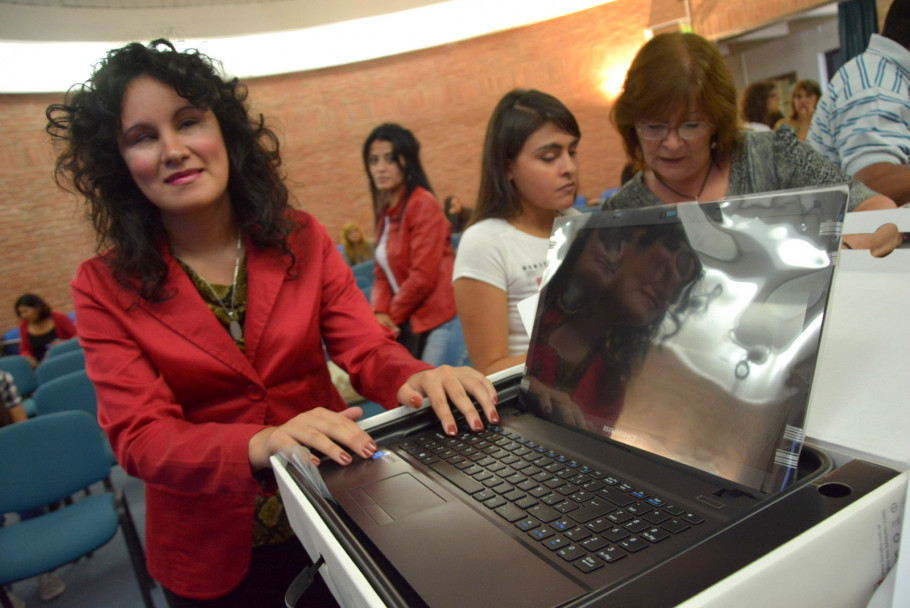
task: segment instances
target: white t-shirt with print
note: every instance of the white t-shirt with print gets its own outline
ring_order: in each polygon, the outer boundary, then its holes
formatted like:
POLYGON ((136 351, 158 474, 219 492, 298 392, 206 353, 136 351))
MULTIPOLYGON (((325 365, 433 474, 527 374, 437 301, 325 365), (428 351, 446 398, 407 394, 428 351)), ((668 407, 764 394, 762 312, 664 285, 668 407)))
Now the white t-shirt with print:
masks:
POLYGON ((510 356, 527 354, 529 337, 518 311, 518 302, 537 293, 546 264, 549 239, 531 235, 517 229, 503 219, 493 218, 481 221, 471 226, 464 232, 458 245, 453 274, 453 281, 463 277, 477 280, 489 284, 506 292, 508 301, 509 345, 510 356))

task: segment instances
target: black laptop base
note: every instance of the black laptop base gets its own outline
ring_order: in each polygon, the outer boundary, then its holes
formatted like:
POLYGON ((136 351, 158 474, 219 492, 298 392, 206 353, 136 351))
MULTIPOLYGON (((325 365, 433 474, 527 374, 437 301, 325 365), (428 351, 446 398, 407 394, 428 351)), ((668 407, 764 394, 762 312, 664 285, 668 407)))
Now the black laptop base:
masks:
MULTIPOLYGON (((607 565, 597 577, 576 576, 589 591, 564 604, 568 606, 621 606, 635 603, 642 606, 673 606, 694 595, 805 531, 896 475, 894 471, 857 461, 831 472, 831 460, 822 452, 808 445, 800 462, 800 481, 786 493, 763 502, 751 515, 727 527, 721 518, 706 528, 699 541, 681 553, 672 551, 669 544, 663 558, 656 559, 661 544, 649 547, 652 557, 647 568, 636 568, 632 560, 622 560, 631 565, 629 572, 621 572, 622 562, 607 565)), ((359 566, 377 593, 388 606, 423 606, 425 602, 344 512, 313 492, 292 467, 288 467, 291 473, 342 545, 359 566)), ((432 412, 427 411, 372 429, 371 434, 383 444, 398 443, 404 436, 436 429, 438 422, 432 412)), ((500 409, 507 421, 515 414, 510 407, 517 393, 515 383, 509 382, 501 390, 500 409)), ((502 578, 520 577, 520 573, 503 571, 502 578)), ((739 497, 743 501, 750 501, 750 497, 739 497)))

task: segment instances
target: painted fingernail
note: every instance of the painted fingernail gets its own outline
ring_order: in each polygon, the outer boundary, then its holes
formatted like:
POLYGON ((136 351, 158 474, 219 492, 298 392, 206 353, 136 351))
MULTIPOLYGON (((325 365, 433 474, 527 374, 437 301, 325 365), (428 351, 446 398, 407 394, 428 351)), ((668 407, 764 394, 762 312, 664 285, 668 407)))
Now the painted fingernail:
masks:
POLYGON ((493 397, 493 401, 494 405, 498 405, 499 401, 498 399, 498 395, 494 395, 493 397))
POLYGON ((480 431, 483 429, 483 425, 481 421, 479 419, 474 421, 471 425, 473 430, 476 431, 480 431))
POLYGON ((457 434, 457 429, 455 425, 453 424, 449 424, 446 428, 446 434, 450 436, 453 436, 457 434))
POLYGON ((369 441, 367 445, 371 452, 375 452, 379 449, 376 443, 372 441, 369 441))
POLYGON ((423 400, 418 396, 414 395, 410 400, 411 405, 414 407, 419 407, 422 403, 423 400))
POLYGON ((496 412, 492 412, 489 417, 489 418, 492 423, 497 424, 500 422, 500 418, 496 412))
POLYGON ((344 452, 343 452, 338 456, 338 460, 341 464, 346 465, 351 463, 352 462, 352 458, 348 453, 344 452))

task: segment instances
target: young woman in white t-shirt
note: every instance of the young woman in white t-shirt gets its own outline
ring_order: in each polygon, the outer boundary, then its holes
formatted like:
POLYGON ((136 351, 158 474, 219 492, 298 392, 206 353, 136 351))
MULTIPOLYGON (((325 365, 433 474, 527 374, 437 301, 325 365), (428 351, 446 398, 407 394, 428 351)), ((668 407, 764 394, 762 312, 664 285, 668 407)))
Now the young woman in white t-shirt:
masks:
POLYGON ((578 186, 578 167, 576 152, 581 133, 575 117, 559 99, 540 91, 516 89, 505 95, 494 110, 488 125, 484 144, 481 181, 477 204, 468 227, 460 241, 453 274, 456 303, 472 365, 486 375, 525 362, 529 338, 518 314, 517 303, 537 292, 545 265, 549 239, 555 218, 563 214, 578 213, 572 209, 578 186))

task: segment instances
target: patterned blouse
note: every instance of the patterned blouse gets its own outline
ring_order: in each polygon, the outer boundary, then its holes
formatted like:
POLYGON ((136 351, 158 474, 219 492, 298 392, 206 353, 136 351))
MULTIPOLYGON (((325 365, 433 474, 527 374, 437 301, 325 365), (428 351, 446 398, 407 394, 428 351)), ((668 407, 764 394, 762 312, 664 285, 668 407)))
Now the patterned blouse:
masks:
MULTIPOLYGON (((211 285, 211 289, 202 277, 181 261, 180 264, 192 281, 197 291, 228 333, 231 320, 223 305, 229 306, 233 295, 234 313, 239 324, 243 327, 246 309, 247 295, 247 279, 245 257, 240 266, 237 278, 236 293, 232 294, 233 286, 211 285), (215 299, 216 294, 221 302, 215 299)), ((271 496, 257 496, 253 524, 253 547, 281 543, 293 537, 294 533, 287 518, 280 496, 277 493, 271 496)), ((242 352, 245 346, 242 336, 234 340, 242 352)))
MULTIPOLYGON (((782 125, 778 130, 771 132, 742 132, 732 155, 727 196, 736 196, 794 188, 846 184, 851 188, 848 210, 852 210, 863 201, 876 193, 819 155, 807 144, 799 140, 795 131, 787 125, 782 125)), ((603 209, 614 209, 653 206, 663 204, 645 185, 643 172, 639 172, 603 205, 603 209)))

